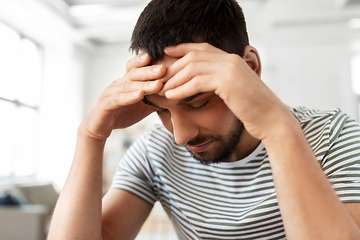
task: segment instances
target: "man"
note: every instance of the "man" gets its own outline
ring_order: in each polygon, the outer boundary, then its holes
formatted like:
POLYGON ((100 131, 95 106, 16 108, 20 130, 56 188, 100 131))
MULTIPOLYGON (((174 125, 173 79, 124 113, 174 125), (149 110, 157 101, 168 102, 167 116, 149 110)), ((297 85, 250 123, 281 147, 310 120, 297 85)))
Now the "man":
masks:
POLYGON ((256 49, 249 45, 242 9, 232 0, 175 0, 153 0, 143 11, 134 30, 131 48, 138 54, 127 63, 127 74, 106 88, 79 128, 76 152, 69 176, 57 204, 50 229, 49 239, 133 239, 148 215, 155 201, 160 201, 174 225, 180 239, 360 239, 360 191, 360 128, 353 120, 339 110, 325 112, 286 107, 261 81, 261 62, 256 49), (105 143, 112 130, 118 128, 126 128, 140 120, 156 110, 164 125, 152 128, 136 141, 120 162, 111 188, 102 201, 102 156, 105 143))

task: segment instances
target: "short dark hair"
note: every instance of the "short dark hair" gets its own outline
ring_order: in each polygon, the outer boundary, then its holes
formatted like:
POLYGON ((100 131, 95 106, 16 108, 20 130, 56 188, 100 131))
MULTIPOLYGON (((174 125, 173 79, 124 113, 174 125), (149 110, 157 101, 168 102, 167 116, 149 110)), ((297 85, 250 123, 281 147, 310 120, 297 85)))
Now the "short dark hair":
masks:
POLYGON ((174 46, 181 43, 198 42, 206 42, 229 53, 234 53, 243 56, 244 49, 249 43, 245 20, 242 9, 235 0, 152 0, 146 7, 141 14, 134 29, 132 36, 130 49, 137 54, 142 50, 148 53, 154 62, 164 57, 164 48, 168 46, 174 46))

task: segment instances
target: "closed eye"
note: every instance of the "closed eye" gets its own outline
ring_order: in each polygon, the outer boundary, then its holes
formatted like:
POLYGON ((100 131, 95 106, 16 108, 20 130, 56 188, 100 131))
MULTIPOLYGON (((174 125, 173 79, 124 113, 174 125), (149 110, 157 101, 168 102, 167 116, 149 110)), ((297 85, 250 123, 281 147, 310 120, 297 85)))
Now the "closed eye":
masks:
POLYGON ((193 110, 200 110, 207 106, 207 104, 211 101, 209 100, 207 101, 203 104, 199 106, 194 106, 188 105, 189 108, 193 110))

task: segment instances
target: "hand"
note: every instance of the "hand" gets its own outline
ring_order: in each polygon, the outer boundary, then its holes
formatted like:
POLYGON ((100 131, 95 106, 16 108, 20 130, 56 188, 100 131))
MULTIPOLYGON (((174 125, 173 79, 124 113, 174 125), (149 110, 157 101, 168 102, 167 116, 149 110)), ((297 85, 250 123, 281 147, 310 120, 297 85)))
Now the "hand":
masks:
POLYGON ((162 78, 166 71, 165 67, 161 65, 146 66, 152 61, 148 54, 142 53, 127 62, 126 69, 126 74, 121 78, 115 81, 106 88, 103 91, 97 101, 87 114, 79 129, 89 137, 100 140, 106 140, 111 133, 113 129, 129 127, 147 116, 154 111, 152 107, 146 105, 141 101, 144 95, 158 93, 163 86, 162 82, 156 79, 162 78))
POLYGON ((256 49, 248 45, 245 49, 243 58, 235 54, 229 54, 206 43, 187 43, 165 49, 165 54, 171 57, 180 58, 167 69, 167 73, 163 78, 164 86, 159 94, 164 95, 169 99, 182 99, 196 94, 202 92, 215 92, 224 102, 237 118, 241 120, 249 133, 254 137, 262 140, 266 138, 274 128, 277 123, 281 124, 279 119, 291 119, 291 124, 295 123, 291 113, 271 91, 266 86, 260 79, 261 69, 260 60, 256 49))

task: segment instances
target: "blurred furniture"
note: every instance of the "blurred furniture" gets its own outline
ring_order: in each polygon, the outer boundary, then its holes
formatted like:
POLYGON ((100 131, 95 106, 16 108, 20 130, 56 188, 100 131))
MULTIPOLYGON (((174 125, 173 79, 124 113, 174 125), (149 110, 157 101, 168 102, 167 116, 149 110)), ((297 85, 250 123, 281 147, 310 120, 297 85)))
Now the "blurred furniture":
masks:
POLYGON ((45 240, 52 212, 57 200, 58 195, 51 183, 36 183, 34 184, 19 184, 11 186, 7 186, 6 188, 2 187, 2 192, 14 199, 15 204, 11 205, 0 205, 0 240, 45 240))
POLYGON ((32 204, 27 204, 27 205, 0 207, 0 239, 5 240, 44 240, 46 237, 46 227, 49 217, 49 209, 46 205, 32 204))

